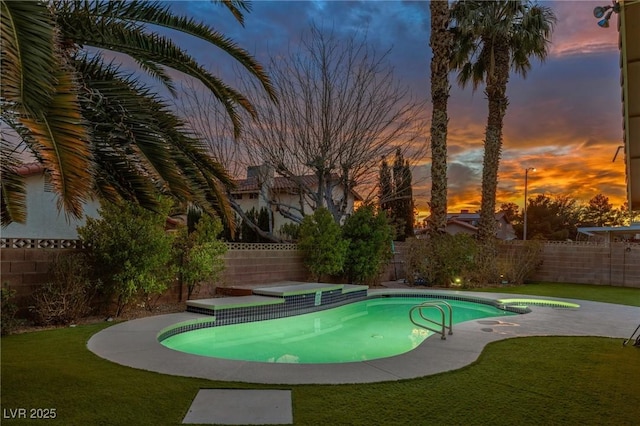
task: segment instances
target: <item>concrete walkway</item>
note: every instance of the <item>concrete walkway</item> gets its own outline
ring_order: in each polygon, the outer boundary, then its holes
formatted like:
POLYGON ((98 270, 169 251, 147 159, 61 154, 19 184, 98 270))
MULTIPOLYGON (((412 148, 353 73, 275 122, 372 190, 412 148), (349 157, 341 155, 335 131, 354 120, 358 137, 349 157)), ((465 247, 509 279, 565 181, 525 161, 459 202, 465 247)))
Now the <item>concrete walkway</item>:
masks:
POLYGON ((291 390, 215 389, 201 389, 194 400, 182 423, 187 424, 209 424, 242 425, 293 424, 291 390))
MULTIPOLYGON (((114 325, 92 336, 87 347, 98 356, 122 365, 167 374, 203 378, 214 380, 272 384, 333 384, 378 382, 420 377, 461 368, 475 361, 488 343, 514 337, 557 335, 562 336, 602 336, 626 339, 640 322, 640 308, 627 306, 568 299, 553 298, 580 304, 580 309, 562 309, 531 306, 532 312, 528 314, 469 321, 454 326, 454 334, 443 341, 437 336, 428 337, 418 348, 402 355, 368 361, 338 364, 283 364, 237 361, 197 356, 174 351, 161 345, 156 338, 160 330, 180 322, 202 318, 206 316, 186 312, 138 319, 114 325)), ((495 293, 478 293, 440 290, 401 290, 405 292, 437 292, 446 295, 463 295, 495 299, 520 297, 528 299, 537 299, 531 296, 495 293)), ((397 293, 399 289, 373 289, 369 293, 397 293)))

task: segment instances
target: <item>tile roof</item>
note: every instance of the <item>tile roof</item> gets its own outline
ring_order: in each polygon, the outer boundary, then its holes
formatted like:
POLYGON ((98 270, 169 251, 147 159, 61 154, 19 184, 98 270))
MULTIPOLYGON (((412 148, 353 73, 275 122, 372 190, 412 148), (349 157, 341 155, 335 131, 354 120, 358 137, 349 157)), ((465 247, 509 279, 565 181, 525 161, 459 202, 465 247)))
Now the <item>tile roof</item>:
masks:
MULTIPOLYGON (((314 186, 316 183, 316 177, 312 175, 306 175, 302 176, 298 176, 292 179, 284 177, 274 177, 273 180, 272 187, 276 190, 286 190, 297 189, 299 183, 305 186, 314 186)), ((234 192, 254 192, 259 190, 258 181, 257 177, 252 177, 242 180, 235 180, 236 188, 234 192)))
POLYGON ((16 173, 23 177, 30 176, 43 173, 46 169, 39 163, 34 162, 30 163, 26 163, 19 166, 15 168, 16 173))
POLYGON ((450 225, 456 225, 460 226, 464 228, 467 228, 474 231, 477 231, 478 227, 471 224, 471 223, 459 220, 453 219, 449 219, 447 222, 447 226, 450 225))
MULTIPOLYGON (((280 192, 290 190, 297 190, 300 184, 307 187, 315 187, 317 184, 317 177, 314 175, 304 175, 291 178, 279 176, 273 178, 272 186, 273 190, 280 192)), ((258 180, 255 176, 249 178, 235 181, 236 187, 231 193, 240 193, 255 192, 259 191, 258 180)), ((352 190, 352 192, 357 200, 362 200, 362 198, 356 191, 352 190)), ((337 175, 332 177, 337 180, 337 175)))
MULTIPOLYGON (((452 220, 454 219, 458 221, 472 221, 480 219, 480 213, 469 213, 466 212, 462 213, 447 213, 447 220, 452 220)), ((508 222, 505 211, 500 211, 495 213, 496 220, 499 220, 503 218, 508 222)))

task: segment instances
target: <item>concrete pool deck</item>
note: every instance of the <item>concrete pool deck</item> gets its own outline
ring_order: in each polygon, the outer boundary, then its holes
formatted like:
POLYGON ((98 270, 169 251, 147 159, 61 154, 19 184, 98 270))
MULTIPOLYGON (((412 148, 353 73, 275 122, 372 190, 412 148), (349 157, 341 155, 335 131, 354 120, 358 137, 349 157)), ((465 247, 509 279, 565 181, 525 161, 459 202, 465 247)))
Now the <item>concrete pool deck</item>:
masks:
MULTIPOLYGON (((160 330, 180 322, 207 318, 206 315, 184 312, 137 319, 116 324, 97 333, 88 340, 88 349, 103 358, 125 366, 167 374, 224 381, 269 384, 335 384, 380 382, 421 377, 461 368, 474 362, 488 343, 514 337, 541 336, 596 336, 620 338, 621 342, 628 337, 640 320, 640 308, 636 307, 570 299, 552 298, 556 300, 577 303, 581 308, 573 309, 530 306, 532 312, 523 315, 474 320, 454 325, 453 334, 443 341, 437 336, 431 336, 415 349, 407 353, 391 357, 367 361, 338 364, 288 364, 236 361, 198 356, 175 351, 162 346, 157 339, 160 330)), ((546 299, 541 297, 498 293, 478 293, 459 291, 437 290, 370 289, 370 295, 416 292, 438 293, 444 295, 460 295, 496 299, 507 298, 546 299)))

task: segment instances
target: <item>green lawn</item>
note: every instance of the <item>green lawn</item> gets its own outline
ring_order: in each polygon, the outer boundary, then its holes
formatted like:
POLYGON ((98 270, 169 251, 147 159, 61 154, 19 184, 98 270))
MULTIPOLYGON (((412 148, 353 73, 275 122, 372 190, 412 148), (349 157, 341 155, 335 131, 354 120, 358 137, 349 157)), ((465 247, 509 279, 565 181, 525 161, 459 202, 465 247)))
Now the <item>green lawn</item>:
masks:
POLYGON ((640 306, 640 289, 628 287, 617 287, 596 285, 553 283, 540 282, 524 285, 474 289, 474 291, 487 292, 493 292, 523 294, 539 296, 568 298, 636 306, 640 306))
MULTIPOLYGON (((431 424, 438 425, 587 424, 628 425, 637 424, 640 417, 640 349, 630 346, 622 347, 622 339, 582 337, 537 337, 512 339, 490 344, 476 363, 459 370, 418 379, 362 385, 327 385, 273 386, 240 384, 170 376, 128 368, 101 359, 86 349, 86 343, 90 336, 108 325, 98 324, 9 336, 1 338, 1 370, 2 424, 121 425, 179 425, 199 388, 286 388, 292 390, 295 425, 382 425, 431 424), (5 417, 18 408, 55 408, 56 420, 12 420, 5 417)), ((564 294, 543 294, 544 296, 571 297, 564 294)))

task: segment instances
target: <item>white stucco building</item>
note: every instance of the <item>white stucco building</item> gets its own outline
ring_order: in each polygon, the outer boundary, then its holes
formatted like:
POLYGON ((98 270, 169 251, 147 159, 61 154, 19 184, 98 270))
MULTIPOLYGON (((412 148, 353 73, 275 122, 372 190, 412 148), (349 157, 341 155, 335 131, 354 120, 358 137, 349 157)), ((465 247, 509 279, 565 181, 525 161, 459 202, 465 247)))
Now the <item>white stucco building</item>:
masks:
POLYGON ((58 196, 54 193, 46 172, 39 163, 28 163, 18 168, 17 172, 24 177, 26 186, 26 202, 27 216, 25 224, 13 223, 0 229, 0 237, 5 238, 59 239, 78 239, 77 227, 84 225, 87 217, 98 217, 99 201, 90 201, 84 205, 84 215, 82 219, 77 219, 69 216, 62 210, 57 208, 58 196))
MULTIPOLYGON (((290 210, 299 216, 297 209, 303 208, 305 215, 313 214, 314 209, 302 188, 306 188, 307 191, 316 191, 318 187, 318 178, 314 175, 305 175, 288 178, 274 175, 273 169, 264 166, 252 166, 247 169, 247 179, 236 181, 236 189, 230 193, 232 197, 245 213, 254 208, 258 211, 264 207, 272 211, 272 228, 276 235, 283 225, 294 222, 283 213, 288 206, 294 207, 290 210)), ((353 212, 357 202, 362 201, 362 197, 354 191, 349 191, 346 200, 347 206, 345 211, 348 215, 353 212)), ((344 198, 344 186, 340 184, 336 178, 331 181, 333 199, 337 202, 344 198)))

